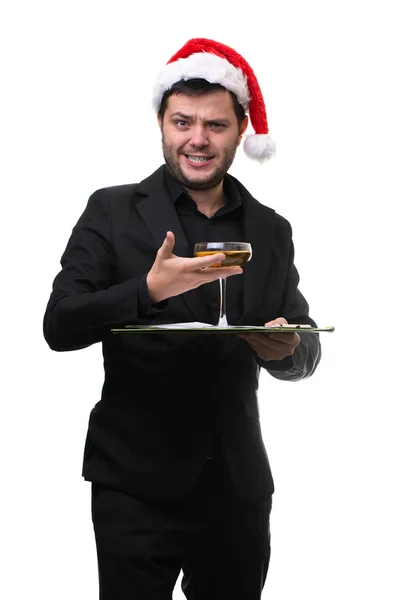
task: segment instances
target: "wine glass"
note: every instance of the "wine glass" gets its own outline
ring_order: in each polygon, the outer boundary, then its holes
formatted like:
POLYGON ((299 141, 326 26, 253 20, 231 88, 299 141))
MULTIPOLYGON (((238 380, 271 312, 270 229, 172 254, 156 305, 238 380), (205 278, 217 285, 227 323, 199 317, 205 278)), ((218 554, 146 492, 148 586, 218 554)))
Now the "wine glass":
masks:
MULTIPOLYGON (((208 255, 224 253, 226 257, 224 261, 212 264, 211 268, 227 267, 236 266, 241 266, 250 260, 252 255, 252 248, 250 243, 246 242, 200 242, 195 244, 194 253, 194 257, 202 257, 208 255)), ((217 327, 228 327, 226 312, 226 278, 219 278, 220 292, 220 304, 219 319, 217 327)))

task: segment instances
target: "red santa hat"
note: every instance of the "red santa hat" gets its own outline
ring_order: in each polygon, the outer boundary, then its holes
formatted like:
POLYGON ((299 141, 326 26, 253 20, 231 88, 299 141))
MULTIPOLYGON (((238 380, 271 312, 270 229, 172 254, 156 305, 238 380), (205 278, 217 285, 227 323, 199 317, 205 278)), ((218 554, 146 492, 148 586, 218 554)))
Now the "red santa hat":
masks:
POLYGON ((262 162, 275 155, 276 147, 274 142, 268 134, 269 130, 264 99, 256 77, 252 69, 246 60, 232 48, 218 42, 203 38, 192 38, 178 52, 173 55, 158 75, 153 90, 153 107, 158 113, 164 93, 180 80, 204 79, 211 83, 218 83, 229 91, 233 92, 245 111, 249 113, 250 121, 255 133, 246 136, 244 144, 244 151, 247 156, 262 162))

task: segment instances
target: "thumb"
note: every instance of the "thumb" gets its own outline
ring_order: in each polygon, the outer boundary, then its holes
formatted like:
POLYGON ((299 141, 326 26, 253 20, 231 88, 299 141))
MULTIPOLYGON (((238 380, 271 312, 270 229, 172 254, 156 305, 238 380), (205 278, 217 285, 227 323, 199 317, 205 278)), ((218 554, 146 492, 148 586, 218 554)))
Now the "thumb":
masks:
POLYGON ((160 253, 163 257, 167 257, 172 254, 172 251, 174 247, 175 243, 175 237, 172 231, 167 231, 166 236, 162 245, 160 248, 160 253))
POLYGON ((282 317, 279 317, 275 319, 264 324, 265 327, 278 324, 280 325, 288 323, 286 319, 282 317))

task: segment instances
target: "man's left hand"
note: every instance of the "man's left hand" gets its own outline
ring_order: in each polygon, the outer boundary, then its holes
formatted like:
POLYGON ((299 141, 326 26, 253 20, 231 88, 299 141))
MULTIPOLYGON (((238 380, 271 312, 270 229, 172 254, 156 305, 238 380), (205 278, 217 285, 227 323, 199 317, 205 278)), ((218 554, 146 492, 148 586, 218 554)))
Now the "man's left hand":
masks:
MULTIPOLYGON (((300 336, 296 333, 286 332, 288 333, 239 333, 238 336, 246 341, 253 349, 261 359, 266 361, 273 360, 281 360, 286 357, 292 355, 296 347, 300 342, 300 336)), ((277 324, 287 324, 286 318, 280 317, 272 321, 265 323, 265 327, 277 324)))

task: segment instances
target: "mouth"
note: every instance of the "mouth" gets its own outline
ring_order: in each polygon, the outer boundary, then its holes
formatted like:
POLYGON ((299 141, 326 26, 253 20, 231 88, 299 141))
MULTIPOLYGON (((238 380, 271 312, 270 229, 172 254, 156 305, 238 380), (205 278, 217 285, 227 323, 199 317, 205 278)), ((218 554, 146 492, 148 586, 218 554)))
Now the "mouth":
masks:
POLYGON ((197 167, 202 166, 208 163, 214 158, 213 156, 195 155, 191 155, 185 154, 186 159, 189 164, 197 167))

